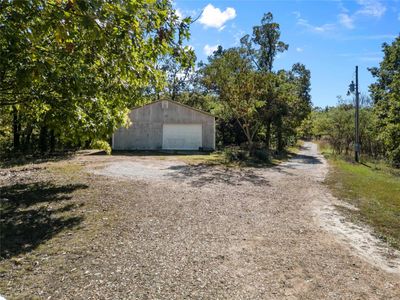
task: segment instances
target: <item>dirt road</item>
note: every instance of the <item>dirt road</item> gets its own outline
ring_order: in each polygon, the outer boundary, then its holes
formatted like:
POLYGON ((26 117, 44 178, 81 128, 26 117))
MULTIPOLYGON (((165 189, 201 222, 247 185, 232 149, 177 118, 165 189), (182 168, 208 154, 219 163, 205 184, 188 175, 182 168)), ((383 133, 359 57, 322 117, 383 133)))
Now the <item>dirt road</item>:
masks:
POLYGON ((307 143, 297 157, 277 167, 266 169, 230 169, 202 165, 192 166, 179 162, 132 157, 120 159, 105 158, 104 165, 93 170, 91 161, 77 160, 86 164, 86 172, 92 172, 91 181, 103 181, 102 201, 115 205, 115 223, 101 235, 89 241, 85 253, 63 261, 63 268, 53 265, 52 272, 37 278, 35 292, 40 288, 42 297, 78 299, 307 299, 400 299, 400 267, 398 253, 390 252, 371 236, 369 231, 346 222, 334 208, 341 203, 330 195, 323 183, 328 167, 325 161, 318 153, 315 144, 307 143), (83 271, 77 275, 73 268, 83 271))

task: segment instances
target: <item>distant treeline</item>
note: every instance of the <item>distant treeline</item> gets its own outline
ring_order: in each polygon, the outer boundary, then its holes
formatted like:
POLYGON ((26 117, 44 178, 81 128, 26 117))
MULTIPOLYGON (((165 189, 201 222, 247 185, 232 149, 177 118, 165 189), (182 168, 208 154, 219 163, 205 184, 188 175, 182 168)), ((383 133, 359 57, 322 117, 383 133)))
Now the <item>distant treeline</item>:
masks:
MULTIPOLYGON (((360 122, 360 132, 361 154, 368 157, 387 160, 394 167, 400 167, 400 37, 397 37, 393 43, 383 45, 384 58, 379 67, 370 69, 372 75, 376 78, 376 82, 370 85, 370 95, 364 95, 361 97, 360 122)), ((340 100, 338 105, 334 107, 328 107, 324 109, 319 108, 315 108, 307 119, 303 121, 302 125, 299 129, 300 135, 311 138, 312 137, 327 140, 335 153, 340 154, 348 155, 354 150, 355 124, 354 118, 355 110, 353 103, 346 103, 340 100)))
POLYGON ((1 4, 0 23, 0 148, 3 153, 24 155, 30 153, 45 154, 59 149, 100 146, 109 150, 107 143, 115 129, 128 124, 127 113, 131 107, 163 98, 175 100, 213 113, 217 118, 217 144, 221 147, 233 144, 247 149, 251 155, 257 149, 261 149, 268 154, 270 150, 281 151, 296 140, 296 129, 311 110, 310 83, 310 72, 302 63, 297 63, 289 70, 273 70, 274 59, 278 53, 286 51, 289 46, 280 40, 280 28, 270 13, 265 14, 260 25, 254 26, 252 34, 243 36, 238 47, 226 49, 220 47, 208 59, 207 63, 200 62, 195 66, 196 57, 193 50, 183 44, 189 37, 190 18, 179 19, 170 0, 152 1, 98 1, 89 5, 82 1, 72 1, 46 2, 35 0, 30 1, 12 1, 1 4))

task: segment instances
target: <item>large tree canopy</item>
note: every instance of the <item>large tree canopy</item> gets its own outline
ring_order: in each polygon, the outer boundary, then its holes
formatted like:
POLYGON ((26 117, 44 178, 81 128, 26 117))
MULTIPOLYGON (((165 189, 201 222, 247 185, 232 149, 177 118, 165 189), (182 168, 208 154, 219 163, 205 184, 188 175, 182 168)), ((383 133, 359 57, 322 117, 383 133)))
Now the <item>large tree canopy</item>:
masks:
POLYGON ((254 138, 258 131, 261 124, 258 115, 258 108, 264 104, 260 99, 261 90, 258 88, 261 84, 260 79, 260 74, 254 72, 251 61, 247 58, 243 56, 243 48, 232 48, 224 50, 220 47, 209 59, 209 64, 204 66, 202 70, 203 76, 203 84, 211 91, 218 95, 221 105, 218 114, 224 118, 233 118, 237 121, 246 137, 249 144, 250 149, 252 149, 254 138))
POLYGON ((271 13, 266 13, 263 18, 260 25, 253 27, 253 36, 244 36, 239 47, 224 50, 221 46, 208 59, 208 64, 202 65, 203 84, 218 97, 220 108, 217 112, 229 124, 233 118, 238 123, 246 138, 249 148, 253 150, 255 140, 263 142, 269 152, 271 136, 275 136, 275 148, 280 152, 296 136, 296 129, 311 111, 310 82, 310 71, 302 64, 295 64, 290 71, 281 70, 276 72, 272 71, 273 62, 277 53, 287 50, 288 46, 280 40, 279 24, 273 22, 273 17, 271 13))
POLYGON ((46 137, 56 137, 62 142, 81 143, 93 139, 106 137, 118 126, 124 123, 127 109, 139 100, 143 90, 150 85, 159 86, 163 84, 164 72, 157 67, 158 60, 167 55, 187 65, 188 53, 182 46, 183 40, 189 37, 188 30, 190 19, 180 20, 175 13, 169 0, 145 1, 129 1, 117 0, 112 2, 101 0, 88 1, 78 0, 51 0, 9 1, 0 1, 0 106, 2 117, 7 118, 12 113, 14 124, 14 145, 21 143, 30 144, 32 135, 40 131, 41 140, 46 142, 46 137))
POLYGON ((262 17, 261 24, 253 27, 253 32, 252 36, 246 35, 240 39, 243 48, 245 48, 248 56, 252 59, 252 61, 256 66, 259 71, 268 72, 272 72, 273 64, 275 58, 278 53, 286 51, 289 46, 280 40, 280 25, 273 21, 273 14, 269 12, 262 17))
POLYGON ((377 81, 370 86, 371 95, 375 104, 374 110, 377 115, 377 131, 379 132, 378 139, 383 142, 389 159, 394 166, 400 167, 400 36, 398 36, 392 44, 383 44, 384 57, 378 68, 371 68, 370 71, 377 81))

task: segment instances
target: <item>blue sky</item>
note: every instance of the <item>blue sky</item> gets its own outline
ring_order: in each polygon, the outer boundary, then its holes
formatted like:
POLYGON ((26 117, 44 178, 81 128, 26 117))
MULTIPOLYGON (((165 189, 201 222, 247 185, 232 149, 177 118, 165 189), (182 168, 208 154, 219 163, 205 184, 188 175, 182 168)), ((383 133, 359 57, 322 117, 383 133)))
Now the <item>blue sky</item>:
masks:
POLYGON ((191 16, 195 18, 203 12, 201 16, 191 27, 191 40, 187 43, 193 47, 199 60, 205 61, 207 57, 218 44, 225 48, 237 46, 240 38, 247 33, 251 34, 253 25, 259 25, 263 14, 270 11, 274 16, 274 20, 281 25, 281 40, 289 44, 289 50, 276 58, 274 69, 289 69, 294 63, 299 62, 304 64, 311 70, 312 80, 312 100, 315 106, 335 105, 337 101, 336 96, 340 95, 345 96, 349 84, 354 78, 354 66, 359 65, 360 92, 368 93, 368 85, 374 80, 366 68, 378 65, 383 56, 381 46, 383 42, 391 43, 400 32, 400 0, 383 1, 379 0, 357 0, 353 1, 333 0, 318 1, 302 0, 285 1, 271 0, 204 1, 200 0, 175 0, 175 7, 182 16, 191 16))

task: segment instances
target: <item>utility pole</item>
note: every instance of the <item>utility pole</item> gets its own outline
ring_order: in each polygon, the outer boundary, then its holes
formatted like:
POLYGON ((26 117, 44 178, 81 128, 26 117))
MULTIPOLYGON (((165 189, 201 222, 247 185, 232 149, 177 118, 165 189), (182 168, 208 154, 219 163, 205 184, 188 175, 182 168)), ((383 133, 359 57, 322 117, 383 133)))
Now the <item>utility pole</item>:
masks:
POLYGON ((358 66, 356 66, 355 69, 356 75, 355 73, 356 78, 355 89, 355 160, 357 163, 359 162, 360 154, 359 131, 359 91, 358 72, 358 66))
POLYGON ((358 72, 358 66, 356 66, 355 69, 356 83, 354 84, 353 80, 349 86, 349 90, 347 94, 348 96, 352 93, 355 93, 355 144, 354 148, 355 156, 355 162, 359 162, 360 155, 360 151, 359 130, 359 93, 358 72))

